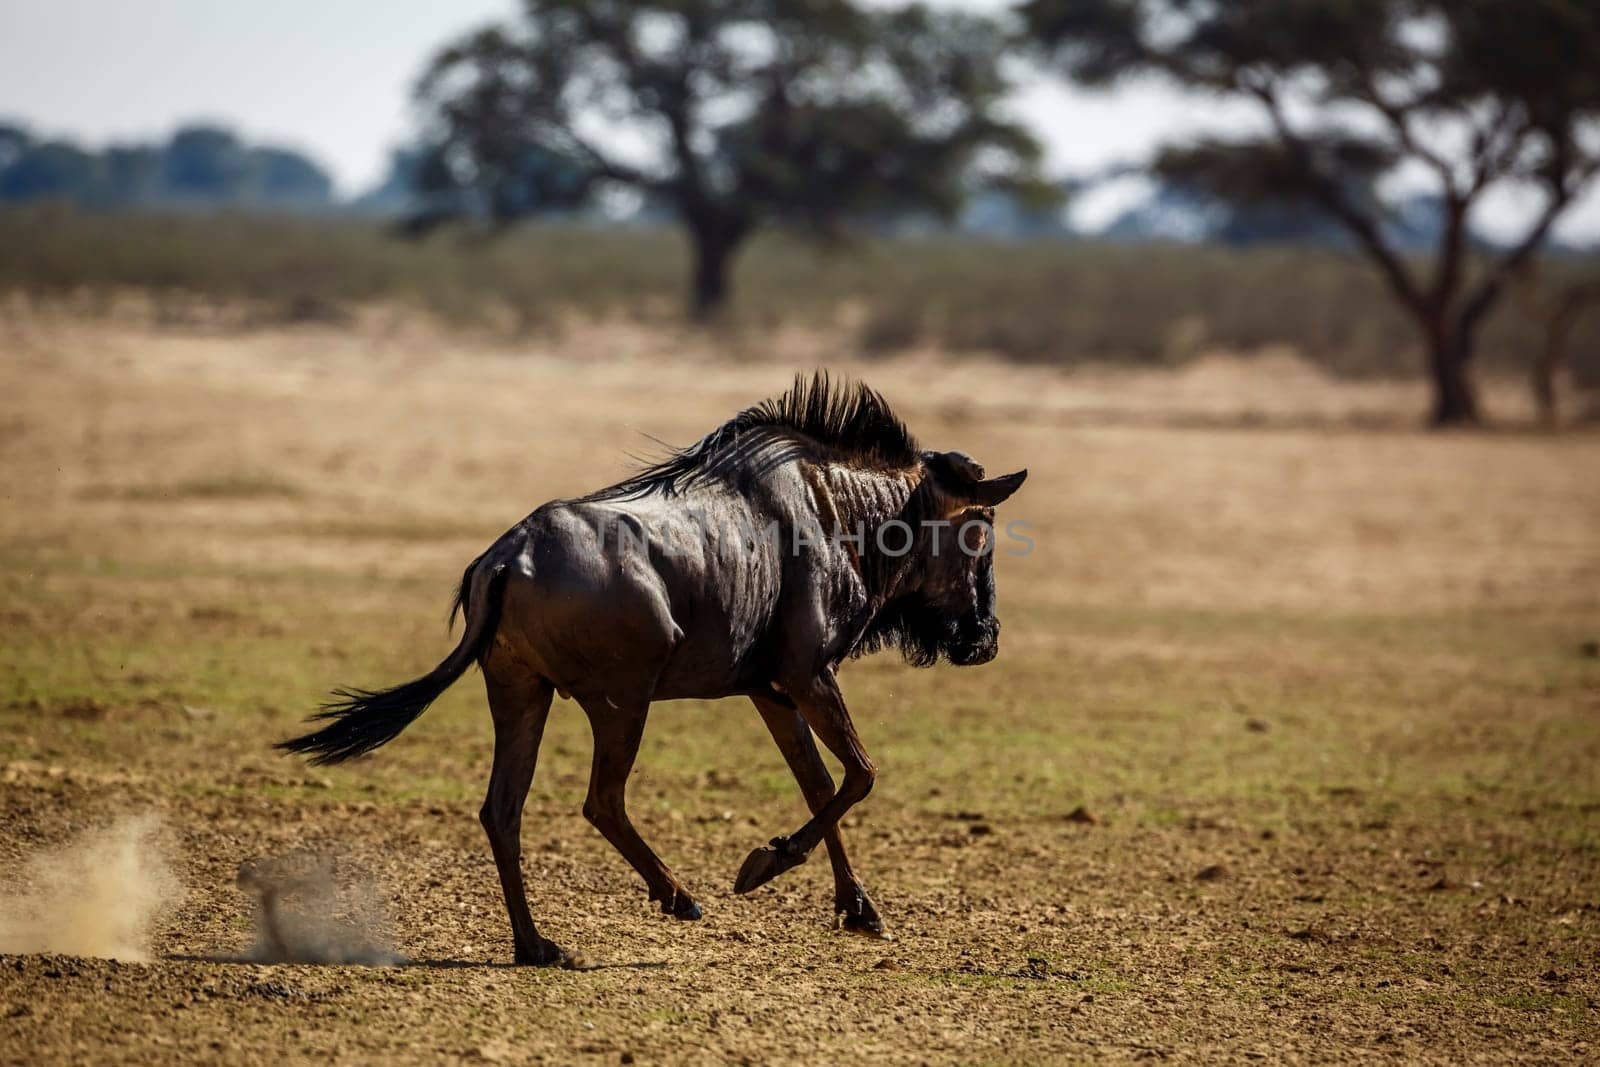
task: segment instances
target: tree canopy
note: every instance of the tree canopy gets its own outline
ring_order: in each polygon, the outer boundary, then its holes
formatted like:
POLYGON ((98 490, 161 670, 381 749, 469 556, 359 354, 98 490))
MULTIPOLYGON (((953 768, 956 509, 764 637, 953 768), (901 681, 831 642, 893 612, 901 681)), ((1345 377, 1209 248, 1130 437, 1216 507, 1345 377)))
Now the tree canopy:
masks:
POLYGON ((1000 185, 1042 192, 1035 176, 1037 145, 1026 131, 997 113, 1008 86, 1002 71, 1006 35, 993 20, 921 7, 873 11, 846 0, 526 0, 519 24, 482 29, 443 50, 417 89, 432 118, 431 134, 448 181, 482 192, 492 215, 503 222, 538 209, 582 204, 607 188, 627 190, 671 207, 690 237, 695 262, 692 306, 700 316, 713 312, 726 296, 728 267, 740 244, 761 225, 790 225, 826 235, 875 212, 922 211, 948 219, 975 188, 1000 185))
POLYGON ((113 145, 97 152, 63 140, 41 140, 19 125, 0 124, 0 202, 56 198, 95 208, 221 206, 266 209, 320 207, 332 204, 332 181, 324 170, 300 153, 277 147, 247 145, 228 129, 206 125, 184 126, 162 144, 113 145))
POLYGON ((1187 87, 1254 102, 1262 121, 1257 135, 1229 140, 1205 138, 1167 147, 1154 162, 1159 173, 1236 201, 1308 206, 1336 221, 1376 266, 1423 334, 1436 386, 1435 421, 1441 424, 1477 421, 1478 407, 1467 373, 1475 331, 1511 281, 1543 244, 1553 225, 1600 168, 1600 5, 1574 0, 1028 0, 1018 8, 1034 41, 1051 61, 1085 85, 1105 85, 1139 74, 1163 76, 1187 87), (1442 208, 1442 223, 1429 264, 1419 264, 1402 255, 1385 226, 1391 205, 1383 190, 1398 175, 1425 175, 1442 208), (1543 199, 1532 221, 1504 247, 1475 254, 1471 218, 1487 190, 1508 185, 1537 190, 1543 199))

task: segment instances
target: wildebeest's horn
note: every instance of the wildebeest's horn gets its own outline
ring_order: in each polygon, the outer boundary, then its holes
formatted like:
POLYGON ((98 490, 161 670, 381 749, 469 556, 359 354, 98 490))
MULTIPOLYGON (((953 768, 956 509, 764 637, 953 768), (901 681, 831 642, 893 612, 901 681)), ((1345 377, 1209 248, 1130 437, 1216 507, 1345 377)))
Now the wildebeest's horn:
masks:
POLYGON ((1026 479, 1028 471, 1024 469, 1013 473, 978 482, 970 491, 970 497, 976 505, 987 507, 993 507, 1004 501, 1017 491, 1026 479))

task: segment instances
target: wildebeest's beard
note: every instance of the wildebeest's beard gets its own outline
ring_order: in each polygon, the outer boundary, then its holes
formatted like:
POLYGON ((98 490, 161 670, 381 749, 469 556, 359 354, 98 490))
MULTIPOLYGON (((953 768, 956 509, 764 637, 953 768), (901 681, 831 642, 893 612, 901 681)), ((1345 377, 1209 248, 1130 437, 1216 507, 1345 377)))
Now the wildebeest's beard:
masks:
POLYGON ((889 647, 897 647, 908 664, 918 667, 933 666, 942 659, 959 666, 982 664, 994 658, 998 650, 998 621, 992 617, 983 618, 976 611, 954 615, 914 595, 891 602, 878 616, 852 654, 864 655, 889 647))
POLYGON ((897 647, 907 662, 915 667, 929 667, 937 663, 957 637, 955 620, 940 613, 919 596, 913 595, 892 601, 880 612, 854 650, 853 655, 866 655, 887 647, 897 647))

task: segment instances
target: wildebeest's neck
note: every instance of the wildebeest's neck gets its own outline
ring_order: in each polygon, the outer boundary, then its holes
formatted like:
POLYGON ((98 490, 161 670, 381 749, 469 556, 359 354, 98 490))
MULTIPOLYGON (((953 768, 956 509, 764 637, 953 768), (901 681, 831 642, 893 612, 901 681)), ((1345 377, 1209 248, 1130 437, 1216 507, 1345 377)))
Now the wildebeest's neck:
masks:
POLYGON ((921 541, 926 533, 922 524, 925 493, 917 492, 923 475, 921 469, 887 470, 867 469, 839 463, 803 463, 802 470, 813 497, 817 519, 826 535, 841 537, 841 543, 851 548, 869 597, 880 603, 897 594, 910 569, 912 545, 921 541))
POLYGON ((819 516, 825 528, 840 525, 851 531, 858 525, 865 525, 870 533, 877 526, 901 517, 919 481, 919 472, 914 470, 888 471, 864 469, 831 463, 810 463, 805 465, 806 476, 815 496, 819 516))

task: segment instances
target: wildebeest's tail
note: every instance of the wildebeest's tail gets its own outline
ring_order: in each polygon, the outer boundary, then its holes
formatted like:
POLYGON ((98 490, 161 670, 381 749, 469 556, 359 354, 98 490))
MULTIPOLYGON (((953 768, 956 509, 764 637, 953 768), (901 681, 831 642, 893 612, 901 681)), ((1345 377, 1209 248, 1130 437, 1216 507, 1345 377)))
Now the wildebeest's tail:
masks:
POLYGON ((337 764, 370 751, 394 739, 477 660, 493 636, 499 615, 502 580, 507 563, 492 550, 467 567, 450 614, 453 621, 457 609, 464 611, 465 625, 460 643, 438 666, 423 676, 386 690, 340 689, 312 720, 328 724, 311 733, 279 743, 276 748, 310 756, 313 765, 337 764))

